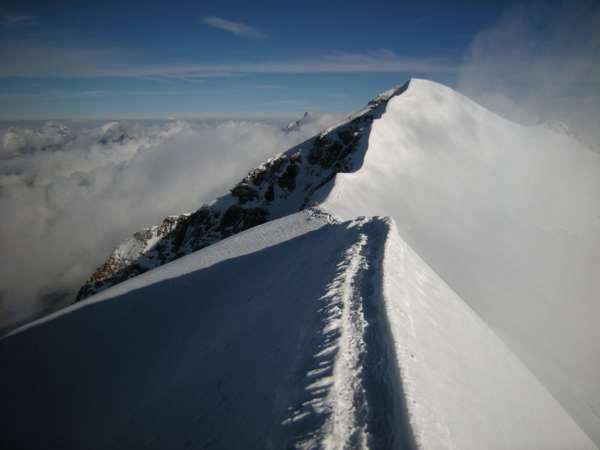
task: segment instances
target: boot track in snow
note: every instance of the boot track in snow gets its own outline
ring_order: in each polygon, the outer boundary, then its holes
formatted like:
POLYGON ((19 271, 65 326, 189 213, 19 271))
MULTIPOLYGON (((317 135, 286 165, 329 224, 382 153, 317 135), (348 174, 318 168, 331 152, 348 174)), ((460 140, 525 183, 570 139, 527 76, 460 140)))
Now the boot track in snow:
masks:
POLYGON ((373 219, 359 218, 348 226, 356 235, 354 243, 344 251, 334 278, 326 287, 326 291, 320 299, 323 305, 320 309, 322 329, 312 357, 311 368, 307 374, 307 385, 303 387, 309 396, 299 406, 289 408, 289 416, 282 423, 295 431, 291 445, 296 448, 416 448, 408 420, 400 377, 383 304, 382 286, 383 280, 383 253, 389 226, 387 219, 373 219))

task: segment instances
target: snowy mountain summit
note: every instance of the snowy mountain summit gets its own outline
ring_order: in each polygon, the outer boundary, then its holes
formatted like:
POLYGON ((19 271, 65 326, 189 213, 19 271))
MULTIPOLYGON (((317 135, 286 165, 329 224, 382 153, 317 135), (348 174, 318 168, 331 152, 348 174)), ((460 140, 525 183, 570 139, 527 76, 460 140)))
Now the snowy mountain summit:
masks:
POLYGON ((77 304, 16 330, 0 340, 0 448, 220 448, 579 449, 600 447, 600 330, 598 326, 600 281, 600 156, 567 134, 545 127, 526 127, 507 121, 447 87, 425 80, 415 80, 381 95, 346 120, 255 168, 226 194, 191 214, 169 217, 120 245, 82 288, 77 304))

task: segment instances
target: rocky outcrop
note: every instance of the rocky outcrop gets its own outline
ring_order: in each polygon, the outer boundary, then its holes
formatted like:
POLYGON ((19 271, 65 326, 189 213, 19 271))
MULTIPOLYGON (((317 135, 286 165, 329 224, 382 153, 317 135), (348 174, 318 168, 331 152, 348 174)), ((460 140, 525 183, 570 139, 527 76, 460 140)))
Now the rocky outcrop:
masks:
POLYGON ((291 132, 299 130, 302 126, 310 120, 308 112, 305 112, 302 118, 298 120, 290 122, 286 127, 282 128, 282 131, 287 132, 291 132))
POLYGON ((389 99, 401 93, 408 87, 408 83, 401 87, 389 91, 374 99, 363 109, 346 120, 282 154, 275 156, 250 172, 224 196, 190 214, 166 217, 161 224, 138 232, 114 250, 107 260, 93 273, 77 294, 77 302, 111 286, 240 232, 265 222, 311 206, 321 189, 331 182, 337 173, 354 171, 362 164, 372 121, 382 114, 389 99))

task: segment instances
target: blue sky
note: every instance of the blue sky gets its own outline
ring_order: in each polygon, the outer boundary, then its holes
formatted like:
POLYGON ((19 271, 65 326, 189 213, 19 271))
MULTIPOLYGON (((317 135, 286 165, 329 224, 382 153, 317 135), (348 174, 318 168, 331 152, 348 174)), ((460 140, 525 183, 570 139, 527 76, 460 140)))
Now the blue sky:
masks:
POLYGON ((304 111, 348 112, 356 109, 378 92, 399 84, 412 76, 430 78, 453 86, 464 53, 478 32, 492 25, 510 5, 506 2, 390 1, 296 1, 292 2, 204 1, 33 2, 22 0, 0 6, 0 119, 115 117, 130 118, 252 116, 271 116, 294 115, 304 111))

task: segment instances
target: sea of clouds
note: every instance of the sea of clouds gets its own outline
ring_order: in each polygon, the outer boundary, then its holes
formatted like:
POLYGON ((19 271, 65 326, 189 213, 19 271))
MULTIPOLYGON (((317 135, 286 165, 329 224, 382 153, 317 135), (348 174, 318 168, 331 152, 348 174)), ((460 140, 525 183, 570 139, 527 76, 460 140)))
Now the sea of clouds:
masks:
POLYGON ((60 122, 0 124, 0 247, 0 328, 72 301, 77 290, 96 267, 102 263, 118 243, 139 229, 159 223, 167 215, 194 211, 203 204, 225 193, 251 169, 270 157, 312 136, 339 118, 329 115, 313 115, 302 121, 302 125, 285 131, 279 122, 236 120, 216 121, 108 122, 60 122))

